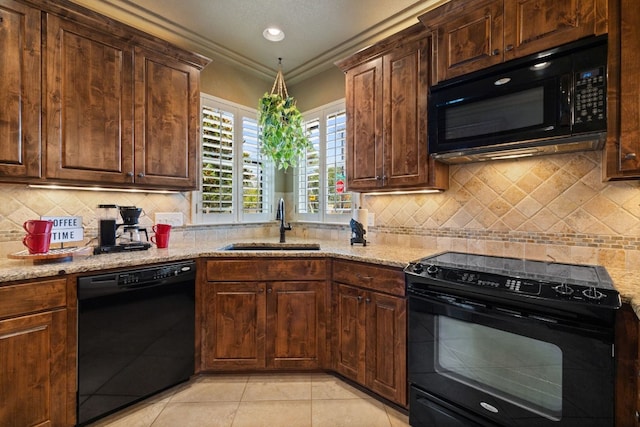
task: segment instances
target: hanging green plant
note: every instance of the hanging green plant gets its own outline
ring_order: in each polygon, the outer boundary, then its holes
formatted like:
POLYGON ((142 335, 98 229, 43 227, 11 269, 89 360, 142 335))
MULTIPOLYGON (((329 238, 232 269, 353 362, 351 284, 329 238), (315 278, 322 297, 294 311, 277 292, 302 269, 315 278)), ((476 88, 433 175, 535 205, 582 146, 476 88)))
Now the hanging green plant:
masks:
POLYGON ((286 169, 290 166, 296 166, 299 159, 312 145, 306 134, 302 116, 297 108, 295 98, 288 96, 281 69, 279 69, 271 93, 266 93, 259 99, 258 122, 262 129, 262 153, 273 160, 278 169, 286 169))

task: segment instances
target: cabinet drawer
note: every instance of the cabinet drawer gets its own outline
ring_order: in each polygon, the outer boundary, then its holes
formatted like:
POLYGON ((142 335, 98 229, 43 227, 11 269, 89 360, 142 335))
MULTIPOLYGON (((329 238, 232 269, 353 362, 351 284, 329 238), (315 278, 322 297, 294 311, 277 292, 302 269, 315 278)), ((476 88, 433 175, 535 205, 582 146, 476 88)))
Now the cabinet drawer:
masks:
POLYGON ((250 260, 240 259, 208 260, 206 269, 207 281, 258 281, 263 280, 272 281, 295 280, 324 280, 327 278, 326 263, 325 259, 294 258, 271 258, 255 259, 250 260))
POLYGON ((401 269, 379 266, 371 264, 348 261, 334 260, 333 265, 333 281, 369 289, 400 296, 405 296, 405 284, 404 275, 401 269))
POLYGON ((67 305, 66 290, 66 279, 54 279, 0 287, 0 318, 11 317, 58 307, 63 307, 67 305))

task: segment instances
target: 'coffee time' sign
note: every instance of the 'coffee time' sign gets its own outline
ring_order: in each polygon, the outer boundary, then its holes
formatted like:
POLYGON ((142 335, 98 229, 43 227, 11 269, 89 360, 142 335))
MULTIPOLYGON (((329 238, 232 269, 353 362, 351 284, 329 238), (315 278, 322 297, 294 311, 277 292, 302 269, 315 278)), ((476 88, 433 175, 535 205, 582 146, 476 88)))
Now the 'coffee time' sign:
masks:
POLYGON ((53 225, 51 233, 51 243, 59 243, 80 241, 84 239, 84 236, 81 216, 66 216, 60 217, 44 216, 40 219, 53 221, 53 225))

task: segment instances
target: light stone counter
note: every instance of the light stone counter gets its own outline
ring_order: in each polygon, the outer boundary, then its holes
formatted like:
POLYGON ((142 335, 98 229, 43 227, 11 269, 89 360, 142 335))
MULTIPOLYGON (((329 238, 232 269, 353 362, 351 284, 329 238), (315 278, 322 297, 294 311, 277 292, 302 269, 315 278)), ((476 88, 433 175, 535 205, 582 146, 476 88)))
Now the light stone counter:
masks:
MULTIPOLYGON (((381 245, 371 244, 365 247, 358 245, 351 246, 348 242, 329 240, 311 240, 293 238, 287 239, 287 243, 320 243, 320 250, 266 250, 228 251, 223 248, 232 243, 254 243, 256 239, 236 239, 228 241, 217 241, 199 245, 177 244, 165 249, 157 249, 153 246, 150 250, 115 254, 106 254, 75 258, 71 261, 45 264, 34 264, 30 261, 13 260, 8 258, 0 259, 0 283, 22 280, 42 278, 75 273, 89 273, 107 269, 136 267, 152 264, 208 257, 329 257, 373 263, 402 268, 409 262, 439 252, 435 249, 415 248, 404 246, 381 245)), ((623 301, 631 304, 640 319, 640 272, 621 269, 607 268, 616 288, 620 293, 623 301)), ((277 243, 277 238, 266 238, 260 242, 277 243)))
MULTIPOLYGON (((171 245, 166 249, 157 249, 153 246, 150 250, 113 254, 104 254, 73 258, 71 261, 42 264, 35 264, 29 260, 0 259, 0 283, 14 281, 49 277, 67 274, 95 272, 108 269, 137 267, 146 265, 206 257, 330 257, 368 262, 397 267, 403 267, 410 261, 430 255, 437 251, 420 248, 413 248, 384 245, 352 246, 347 242, 315 240, 311 243, 320 243, 320 250, 224 250, 224 247, 232 243, 254 243, 256 239, 236 239, 228 241, 220 241, 197 245, 171 245)), ((308 243, 312 241, 292 238, 287 239, 287 243, 308 243)), ((277 243, 277 237, 260 240, 262 242, 277 243)))

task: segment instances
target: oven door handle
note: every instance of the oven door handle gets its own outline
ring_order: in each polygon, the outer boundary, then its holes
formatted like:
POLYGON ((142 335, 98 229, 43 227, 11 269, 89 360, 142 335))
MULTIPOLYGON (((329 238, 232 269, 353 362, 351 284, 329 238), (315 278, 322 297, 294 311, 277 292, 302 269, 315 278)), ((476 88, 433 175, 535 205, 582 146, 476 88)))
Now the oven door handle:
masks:
POLYGON ((424 291, 419 294, 409 294, 409 301, 413 298, 426 302, 446 307, 452 307, 469 312, 475 312, 482 315, 497 317, 506 317, 514 319, 527 319, 534 322, 541 322, 547 325, 553 325, 563 327, 576 327, 569 322, 563 322, 562 320, 536 313, 526 313, 515 308, 498 305, 494 302, 486 303, 469 299, 465 297, 430 291, 424 291))
POLYGON ((419 293, 409 293, 409 310, 411 310, 411 303, 412 299, 428 304, 442 307, 445 313, 449 313, 453 309, 457 309, 467 313, 475 313, 481 316, 506 319, 516 319, 520 321, 526 321, 544 325, 551 328, 568 331, 569 330, 588 336, 594 337, 599 336, 608 339, 610 331, 606 330, 601 327, 594 327, 544 315, 540 313, 528 313, 525 311, 518 311, 517 308, 501 306, 493 302, 487 303, 470 300, 464 297, 431 291, 422 291, 419 293))

